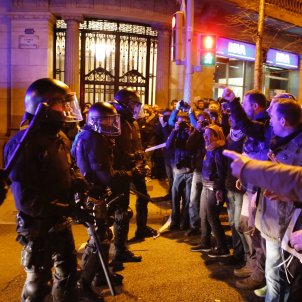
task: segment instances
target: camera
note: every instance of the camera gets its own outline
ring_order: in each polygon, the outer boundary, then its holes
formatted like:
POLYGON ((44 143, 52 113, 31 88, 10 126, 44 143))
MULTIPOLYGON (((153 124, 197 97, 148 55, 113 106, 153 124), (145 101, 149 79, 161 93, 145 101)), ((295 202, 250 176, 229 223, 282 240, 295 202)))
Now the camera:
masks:
POLYGON ((184 112, 188 112, 190 108, 190 105, 186 102, 183 100, 181 100, 179 104, 180 106, 180 110, 182 110, 184 112))
POLYGON ((204 128, 210 125, 210 122, 208 120, 204 120, 200 122, 200 123, 202 127, 203 128, 204 128))
POLYGON ((169 116, 167 115, 163 115, 163 120, 164 122, 168 122, 169 120, 169 116))
POLYGON ((230 112, 230 107, 228 102, 223 102, 222 101, 221 106, 222 111, 229 112, 230 112))
POLYGON ((179 130, 182 130, 189 129, 190 126, 188 122, 184 121, 180 122, 178 122, 179 130))

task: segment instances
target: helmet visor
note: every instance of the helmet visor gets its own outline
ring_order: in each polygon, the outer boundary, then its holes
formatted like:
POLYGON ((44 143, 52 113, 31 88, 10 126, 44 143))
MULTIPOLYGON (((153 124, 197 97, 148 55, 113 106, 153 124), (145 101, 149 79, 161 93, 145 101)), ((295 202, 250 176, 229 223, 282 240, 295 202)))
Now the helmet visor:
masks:
POLYGON ((121 133, 120 119, 120 115, 118 114, 113 114, 115 115, 98 116, 89 118, 88 123, 92 128, 95 132, 101 133, 107 136, 119 136, 121 133))
POLYGON ((50 109, 54 110, 59 111, 61 112, 63 116, 64 122, 78 122, 83 120, 83 119, 77 98, 75 93, 70 93, 63 97, 64 98, 55 99, 50 102, 50 109))
POLYGON ((134 120, 139 118, 142 113, 143 115, 144 117, 143 109, 141 114, 142 104, 140 103, 134 102, 130 102, 128 106, 133 115, 134 120))

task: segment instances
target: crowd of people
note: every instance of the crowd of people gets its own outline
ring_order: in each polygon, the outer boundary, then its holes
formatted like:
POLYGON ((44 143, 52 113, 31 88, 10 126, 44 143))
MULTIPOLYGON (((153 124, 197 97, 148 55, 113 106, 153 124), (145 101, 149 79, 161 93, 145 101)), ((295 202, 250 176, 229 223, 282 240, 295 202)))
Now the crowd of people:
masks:
POLYGON ((136 232, 132 242, 155 236, 157 232, 147 225, 149 197, 145 183, 153 178, 168 179, 169 192, 163 199, 171 200, 171 216, 170 231, 185 230, 184 236, 200 236, 199 244, 191 247, 191 252, 201 252, 211 258, 224 259, 223 264, 234 266, 234 275, 240 278, 236 283, 237 288, 254 290, 256 296, 265 297, 265 302, 284 301, 294 302, 302 300, 302 256, 301 194, 297 187, 301 181, 301 170, 283 165, 302 166, 302 110, 295 97, 288 93, 280 94, 269 100, 261 92, 254 90, 248 91, 241 102, 230 88, 224 88, 222 98, 216 100, 200 99, 190 104, 183 101, 173 100, 167 109, 142 104, 136 92, 127 88, 119 90, 111 102, 100 102, 85 105, 81 112, 75 97, 67 85, 57 80, 45 78, 31 84, 25 95, 25 113, 20 131, 6 144, 4 154, 6 163, 14 161, 9 171, 1 172, 1 202, 10 182, 17 209, 17 240, 23 245, 22 264, 27 275, 20 301, 42 301, 50 292, 54 301, 76 301, 83 296, 94 301, 102 301, 94 287, 108 283, 121 284, 124 278, 116 272, 122 269, 124 262, 140 262, 143 257, 133 254, 127 247, 129 223, 133 213, 129 206, 129 191, 136 193, 136 232), (81 263, 81 273, 78 277, 75 247, 69 217, 87 226, 89 237, 81 263), (233 245, 229 246, 220 218, 221 207, 226 203, 233 245), (278 180, 282 172, 294 181, 289 182, 278 180), (109 259, 109 249, 113 237, 114 257, 109 259), (110 228, 113 224, 113 235, 110 228))
MULTIPOLYGON (((293 95, 285 93, 274 96, 272 100, 268 100, 263 93, 255 90, 248 91, 241 102, 230 88, 225 88, 221 99, 208 101, 200 100, 191 104, 175 100, 173 110, 166 109, 160 114, 157 122, 150 124, 148 137, 152 138, 144 146, 148 147, 165 142, 165 147, 162 151, 171 192, 172 209, 170 231, 185 230, 185 236, 200 235, 200 244, 191 247, 191 252, 205 252, 208 257, 220 259, 227 258, 222 264, 234 266, 234 275, 240 278, 236 283, 236 288, 253 290, 256 296, 265 297, 265 301, 299 301, 302 295, 301 286, 301 235, 299 202, 286 194, 278 195, 278 189, 266 187, 257 178, 257 172, 251 180, 232 174, 232 160, 222 155, 226 149, 241 153, 248 158, 263 161, 268 160, 277 165, 285 164, 295 166, 301 166, 301 155, 302 115, 301 106, 293 95), (219 217, 221 206, 226 203, 232 238, 232 255, 219 217), (289 246, 290 240, 297 245, 289 246), (153 135, 150 134, 150 128, 154 128, 153 135)), ((148 116, 158 114, 156 110, 148 116)))

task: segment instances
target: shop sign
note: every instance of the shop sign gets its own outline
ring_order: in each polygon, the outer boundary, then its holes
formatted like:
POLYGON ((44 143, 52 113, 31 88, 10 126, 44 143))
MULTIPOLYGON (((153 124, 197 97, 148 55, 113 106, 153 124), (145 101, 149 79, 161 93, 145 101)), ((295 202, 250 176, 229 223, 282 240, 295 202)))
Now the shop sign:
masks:
POLYGON ((266 59, 266 63, 273 66, 277 66, 289 69, 295 69, 299 68, 299 58, 297 54, 290 53, 277 50, 273 49, 269 49, 267 52, 266 59))
POLYGON ((241 60, 255 61, 256 49, 255 45, 247 43, 237 41, 223 38, 219 38, 217 41, 217 45, 216 52, 217 56, 221 55, 220 56, 243 59, 241 60))

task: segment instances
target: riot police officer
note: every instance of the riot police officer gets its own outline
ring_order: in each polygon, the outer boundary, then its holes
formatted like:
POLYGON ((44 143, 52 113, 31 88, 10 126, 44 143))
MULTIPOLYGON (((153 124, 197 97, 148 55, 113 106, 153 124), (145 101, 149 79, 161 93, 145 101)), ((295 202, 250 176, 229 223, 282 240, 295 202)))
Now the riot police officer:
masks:
MULTIPOLYGON (((124 225, 124 220, 129 221, 128 205, 127 200, 122 194, 129 189, 129 181, 132 174, 131 170, 117 170, 113 169, 113 155, 114 139, 120 135, 120 116, 112 105, 106 102, 99 102, 92 105, 88 112, 87 123, 76 137, 72 149, 72 153, 81 172, 92 186, 89 195, 97 199, 105 199, 107 188, 110 188, 111 194, 110 199, 118 197, 115 203, 108 210, 110 214, 114 213, 114 230, 115 236, 114 240, 115 246, 115 258, 123 257, 132 262, 139 262, 142 258, 135 255, 127 249, 126 243, 128 231, 128 225, 124 225)), ((82 287, 89 288, 95 275, 100 271, 100 262, 96 251, 96 247, 92 238, 90 238, 86 247, 82 260, 82 287)), ((106 256, 106 261, 108 264, 109 254, 109 242, 108 229, 104 228, 104 221, 96 221, 98 229, 98 235, 101 242, 102 248, 106 256)), ((115 281, 120 282, 119 275, 113 275, 115 281)))
MULTIPOLYGON (((116 140, 114 163, 115 169, 123 169, 127 170, 131 169, 135 169, 136 173, 133 173, 131 181, 137 192, 142 194, 137 194, 136 205, 136 222, 137 226, 135 234, 135 239, 142 239, 146 237, 153 237, 157 232, 147 225, 148 208, 147 207, 149 199, 145 182, 145 176, 148 168, 145 164, 143 151, 139 127, 136 120, 139 116, 142 104, 136 92, 127 87, 118 91, 115 95, 115 101, 113 104, 121 117, 121 135, 116 140)), ((129 193, 128 195, 128 204, 129 202, 129 193)))
MULTIPOLYGON (((17 239, 23 246, 22 257, 21 261, 27 275, 22 294, 21 301, 35 302, 42 301, 51 292, 53 301, 77 301, 78 296, 76 288, 77 262, 75 247, 69 217, 74 210, 73 199, 75 191, 83 191, 87 189, 85 180, 71 168, 69 142, 64 134, 60 130, 64 122, 73 122, 81 120, 81 114, 75 94, 71 92, 68 86, 60 81, 48 78, 42 78, 32 83, 27 90, 25 97, 25 114, 22 122, 23 126, 38 115, 37 108, 41 103, 45 103, 45 109, 39 112, 39 121, 35 126, 35 132, 26 140, 26 144, 13 167, 9 176, 12 182, 11 186, 18 212, 17 217, 17 239), (52 279, 52 268, 54 268, 54 275, 52 279)), ((6 144, 4 155, 7 163, 10 159, 23 137, 25 130, 21 130, 6 144)))

